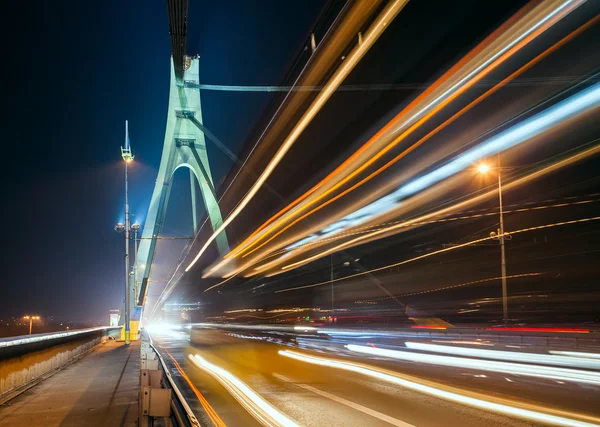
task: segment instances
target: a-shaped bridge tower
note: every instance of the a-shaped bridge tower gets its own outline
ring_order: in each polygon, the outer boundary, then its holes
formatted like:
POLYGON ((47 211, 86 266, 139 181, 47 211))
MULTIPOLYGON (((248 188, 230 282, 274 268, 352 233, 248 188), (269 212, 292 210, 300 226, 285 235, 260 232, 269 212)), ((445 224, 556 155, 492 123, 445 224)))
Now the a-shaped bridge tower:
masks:
MULTIPOLYGON (((190 169, 192 209, 194 233, 198 231, 198 222, 196 208, 196 187, 193 180, 197 180, 204 203, 213 231, 222 224, 222 218, 211 174, 205 138, 203 131, 200 92, 197 88, 192 88, 199 83, 199 62, 197 58, 184 57, 183 78, 177 78, 172 60, 169 106, 162 158, 149 209, 146 218, 137 259, 138 283, 141 283, 138 293, 131 298, 131 302, 143 307, 148 292, 151 269, 158 237, 163 225, 174 173, 178 168, 185 167, 190 169), (193 83, 185 88, 184 82, 193 83)), ((216 243, 220 254, 224 256, 229 250, 225 230, 217 236, 216 243)))

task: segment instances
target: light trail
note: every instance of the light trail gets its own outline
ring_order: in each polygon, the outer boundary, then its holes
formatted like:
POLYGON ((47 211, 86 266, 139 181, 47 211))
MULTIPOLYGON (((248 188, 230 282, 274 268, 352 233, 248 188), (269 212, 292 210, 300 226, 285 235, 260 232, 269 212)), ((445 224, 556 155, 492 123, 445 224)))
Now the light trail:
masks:
POLYGON ((282 381, 292 384, 297 387, 304 389, 333 401, 351 408, 356 411, 358 411, 383 421, 389 424, 399 427, 416 427, 413 425, 405 422, 369 408, 331 393, 326 392, 322 390, 309 385, 296 382, 282 375, 274 373, 273 376, 282 381))
MULTIPOLYGON (((546 132, 558 123, 547 123, 553 120, 571 120, 588 108, 597 107, 600 100, 600 83, 584 90, 505 131, 489 139, 443 166, 404 185, 392 193, 350 214, 324 229, 325 233, 317 239, 314 234, 288 247, 288 252, 283 256, 255 269, 254 274, 262 272, 281 263, 286 258, 293 256, 299 252, 303 252, 300 248, 314 242, 341 238, 342 234, 343 227, 351 227, 368 220, 372 216, 397 209, 401 201, 412 194, 436 183, 449 174, 459 173, 456 169, 471 167, 465 154, 472 156, 470 161, 474 162, 482 155, 481 151, 498 150, 497 145, 501 142, 513 146, 529 139, 541 132, 546 132)), ((503 189, 507 191, 517 185, 523 184, 525 179, 535 179, 558 168, 598 153, 598 146, 592 148, 555 164, 525 177, 504 185, 503 189)), ((370 233, 288 265, 284 269, 295 268, 366 239, 370 239, 379 234, 386 233, 395 227, 391 227, 370 233)), ((495 190, 469 200, 465 206, 463 201, 455 206, 456 210, 462 210, 467 206, 475 204, 477 200, 482 201, 497 194, 495 190)), ((243 265, 236 270, 241 271, 251 265, 265 259, 259 259, 243 265)), ((400 227, 414 226, 417 220, 404 222, 400 227)), ((421 222, 433 218, 433 213, 420 218, 421 222)), ((442 212, 448 212, 448 208, 438 212, 438 218, 442 212)), ((270 275, 279 274, 275 272, 270 275)))
POLYGON ((235 277, 239 274, 239 272, 235 272, 235 273, 231 275, 224 280, 204 290, 204 292, 206 292, 224 284, 235 277))
POLYGON ((193 383, 188 376, 183 370, 180 365, 177 361, 168 350, 167 348, 163 347, 162 348, 172 360, 179 374, 183 377, 198 399, 203 408, 206 412, 208 416, 215 426, 220 427, 226 427, 226 424, 222 420, 217 413, 206 399, 193 383))
POLYGON ((475 147, 462 153, 444 165, 403 185, 393 192, 355 211, 322 230, 326 235, 335 233, 340 229, 359 224, 393 209, 405 199, 438 183, 470 167, 483 158, 491 156, 520 144, 546 132, 565 122, 589 110, 596 108, 600 105, 600 84, 596 84, 518 124, 492 137, 475 147))
POLYGON ((277 151, 257 180, 236 207, 208 239, 196 256, 186 268, 186 273, 195 264, 210 244, 241 212, 258 191, 304 130, 349 74, 359 62, 406 4, 409 0, 392 0, 385 8, 369 28, 360 44, 356 45, 326 85, 303 115, 277 151))
MULTIPOLYGON (((483 279, 476 280, 464 283, 446 286, 439 288, 415 292, 413 292, 397 295, 375 298, 364 300, 355 301, 355 304, 363 304, 374 303, 378 301, 388 300, 402 297, 418 295, 436 292, 463 287, 470 285, 494 281, 502 279, 502 275, 498 277, 494 277, 483 279)), ((526 277, 533 277, 542 275, 544 273, 524 273, 522 274, 517 274, 505 276, 507 280, 510 279, 526 277)))
MULTIPOLYGON (((446 218, 439 218, 452 212, 461 211, 468 213, 464 209, 498 195, 495 189, 456 204, 410 220, 401 220, 384 223, 379 226, 358 227, 351 231, 341 232, 329 237, 307 242, 292 249, 283 249, 269 254, 259 260, 242 265, 232 274, 236 275, 255 264, 282 254, 279 258, 255 268, 254 274, 261 273, 289 258, 302 249, 307 250, 312 246, 338 240, 345 237, 360 236, 302 260, 303 265, 348 247, 358 245, 362 241, 389 232, 400 232, 410 228, 440 222, 445 222, 491 215, 492 213, 475 214, 471 216, 466 216, 446 218)), ((538 170, 504 185, 503 191, 508 191, 535 179, 541 178, 547 174, 599 153, 600 145, 596 145, 538 170)), ((594 203, 599 199, 590 199, 576 202, 557 203, 552 205, 546 205, 530 208, 521 208, 505 211, 507 213, 523 212, 529 210, 537 210, 581 204, 594 203)), ((584 145, 600 141, 599 138, 584 145)), ((598 194, 590 194, 594 196, 598 194)))
POLYGON ((538 422, 561 426, 578 427, 589 427, 596 426, 600 423, 600 419, 564 411, 558 411, 551 408, 540 408, 539 406, 519 404, 502 399, 495 398, 488 396, 484 399, 481 394, 469 392, 444 385, 418 379, 387 370, 364 364, 314 356, 290 350, 280 350, 279 355, 307 363, 352 372, 383 381, 438 398, 479 409, 498 413, 508 416, 521 418, 538 422))
POLYGON ((524 332, 540 332, 563 333, 568 333, 587 334, 591 331, 587 328, 575 328, 553 327, 489 327, 485 330, 492 331, 501 331, 524 332))
POLYGON ((538 364, 560 366, 565 366, 577 368, 600 369, 600 360, 568 357, 568 356, 541 354, 534 354, 521 352, 517 352, 479 349, 473 348, 420 343, 416 342, 405 342, 406 347, 417 350, 429 352, 442 353, 487 359, 504 360, 538 364))
POLYGON ((189 360, 196 366, 212 376, 227 389, 232 396, 253 416, 261 423, 266 426, 283 426, 288 427, 297 426, 299 425, 282 413, 269 403, 253 390, 240 380, 229 372, 207 361, 199 355, 189 355, 189 360))
MULTIPOLYGON (((305 258, 303 264, 305 264, 343 249, 373 240, 382 235, 394 234, 407 229, 417 223, 429 220, 432 218, 442 217, 456 211, 460 211, 489 199, 497 196, 497 190, 495 189, 479 195, 427 214, 389 226, 355 238, 325 250, 315 255, 305 258)), ((557 170, 600 153, 600 143, 540 169, 525 176, 510 182, 503 185, 503 191, 505 192, 525 184, 531 181, 542 177, 557 170)), ((590 142, 595 143, 600 142, 600 138, 590 142)), ((289 252, 285 255, 290 256, 291 252, 289 252)))
MULTIPOLYGON (((367 227, 357 228, 356 231, 339 233, 333 237, 321 239, 317 241, 308 242, 298 247, 301 248, 312 246, 318 243, 325 243, 329 241, 339 240, 340 237, 344 237, 358 235, 380 230, 390 225, 404 223, 405 221, 399 220, 382 224, 375 227, 367 227)), ((568 202, 522 208, 503 210, 503 214, 520 213, 524 212, 557 208, 595 203, 600 202, 600 199, 589 199, 575 202, 568 202)), ((414 223, 406 226, 418 226, 455 221, 466 220, 498 215, 497 208, 489 212, 479 213, 475 214, 444 218, 414 223)), ((278 255, 288 252, 285 250, 281 250, 276 253, 278 255)), ((269 255, 272 257, 275 253, 269 255)))
MULTIPOLYGON (((442 249, 409 259, 400 262, 358 273, 319 283, 275 291, 275 293, 287 292, 297 290, 309 288, 331 284, 331 283, 349 279, 380 271, 409 263, 435 255, 466 247, 478 243, 498 238, 500 236, 496 236, 478 239, 454 246, 442 249)), ((600 220, 600 217, 589 217, 591 218, 586 218, 549 224, 538 226, 507 232, 503 235, 511 235, 548 228, 585 222, 600 220)))
MULTIPOLYGON (((307 217, 351 192, 381 173, 416 149, 472 108, 506 85, 517 76, 524 72, 575 37, 598 21, 600 16, 597 16, 562 39, 504 79, 495 86, 468 104, 418 141, 376 170, 350 187, 291 222, 279 231, 275 233, 261 244, 249 251, 251 244, 246 248, 243 257, 247 256, 259 249, 296 224, 307 217)), ((352 178, 355 175, 351 174, 350 175, 324 193, 318 198, 305 204, 302 208, 307 208, 352 178)), ((413 126, 404 133, 393 141, 388 147, 391 148, 403 140, 415 127, 413 126)), ((377 159, 374 157, 367 163, 372 163, 377 159)), ((281 223, 282 221, 278 223, 274 224, 271 229, 281 223)), ((260 240, 258 239, 253 243, 255 244, 260 240)), ((417 125, 422 123, 418 121, 417 125)))
POLYGON ((565 351, 550 351, 551 354, 566 356, 581 359, 581 358, 585 360, 590 359, 600 359, 600 354, 598 353, 583 352, 565 351))
POLYGON ((512 78, 525 70, 551 52, 550 50, 542 54, 503 81, 497 88, 482 96, 459 112, 396 158, 345 191, 296 219, 266 241, 251 251, 247 251, 285 221, 285 216, 268 229, 257 235, 261 231, 268 225, 296 206, 328 181, 334 180, 336 175, 345 173, 354 159, 387 135, 390 128, 396 127, 396 133, 409 126, 382 150, 367 157, 366 161, 329 188, 302 206, 298 207, 291 215, 297 215, 302 210, 314 204, 347 182, 379 159, 438 111, 481 79, 497 66, 556 22, 551 19, 569 3, 563 3, 545 16, 513 40, 504 41, 505 45, 494 51, 493 55, 465 76, 453 76, 461 69, 457 66, 467 59, 476 59, 474 53, 481 49, 490 40, 497 40, 498 30, 478 46, 458 64, 446 73, 431 86, 429 90, 420 95, 368 141, 356 152, 310 190, 268 220, 245 240, 230 252, 227 257, 234 256, 246 252, 245 257, 260 248, 298 222, 325 206, 357 188, 384 170, 425 141, 474 105, 484 99, 512 78), (445 82, 449 85, 452 78, 461 78, 441 94, 435 95, 433 89, 445 82), (412 111, 421 102, 428 103, 417 112, 412 111), (406 119, 405 114, 413 114, 406 119), (433 95, 433 100, 426 98, 433 95))
MULTIPOLYGON (((346 348, 353 352, 375 356, 390 358, 398 360, 467 369, 527 376, 548 379, 574 382, 597 385, 600 385, 600 373, 587 371, 583 371, 572 369, 547 366, 539 366, 521 363, 503 362, 460 357, 436 355, 395 350, 351 344, 347 344, 346 348)), ((474 357, 478 354, 477 350, 472 348, 474 357)), ((487 350, 479 350, 480 353, 487 350)))

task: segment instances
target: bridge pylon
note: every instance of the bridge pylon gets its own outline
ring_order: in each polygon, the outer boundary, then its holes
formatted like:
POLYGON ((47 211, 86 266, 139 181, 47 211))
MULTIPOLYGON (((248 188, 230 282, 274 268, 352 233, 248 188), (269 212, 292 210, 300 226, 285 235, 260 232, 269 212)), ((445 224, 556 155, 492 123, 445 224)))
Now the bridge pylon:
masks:
MULTIPOLYGON (((197 124, 202 122, 200 92, 197 88, 189 87, 177 82, 172 59, 171 60, 171 72, 169 104, 165 137, 162 156, 158 174, 139 246, 137 265, 141 280, 139 293, 134 300, 139 305, 144 305, 148 291, 148 281, 156 247, 156 240, 162 228, 175 171, 184 166, 190 170, 192 210, 194 233, 198 231, 198 220, 196 212, 196 188, 193 181, 198 181, 201 194, 213 231, 222 224, 222 217, 210 170, 205 137, 197 124)), ((186 57, 183 81, 199 84, 199 58, 186 57)), ((226 234, 223 230, 216 239, 217 248, 222 256, 230 251, 226 234)))

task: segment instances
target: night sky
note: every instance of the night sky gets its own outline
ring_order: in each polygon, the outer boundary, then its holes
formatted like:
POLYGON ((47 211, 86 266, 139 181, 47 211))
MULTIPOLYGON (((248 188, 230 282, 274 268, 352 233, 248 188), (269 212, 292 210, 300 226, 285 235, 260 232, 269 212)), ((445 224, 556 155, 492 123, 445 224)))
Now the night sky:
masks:
MULTIPOLYGON (((148 205, 162 150, 168 96, 170 44, 165 2, 128 1, 84 2, 77 1, 20 3, 12 1, 5 10, 4 91, 5 111, 3 115, 5 180, 2 221, 5 225, 1 256, 0 313, 18 316, 30 312, 89 321, 106 321, 108 309, 119 308, 122 300, 123 240, 113 230, 114 224, 122 219, 123 171, 119 148, 124 141, 124 120, 129 119, 131 139, 136 161, 131 170, 130 208, 140 221, 148 205)), ((207 83, 247 84, 271 84, 285 73, 284 68, 306 35, 323 2, 317 0, 300 2, 261 1, 260 8, 243 0, 234 2, 191 1, 188 52, 203 57, 201 77, 207 83)), ((205 123, 235 151, 267 99, 263 96, 245 98, 207 96, 203 101, 205 123)), ((229 161, 216 155, 212 175, 217 182, 230 168, 229 161)))
MULTIPOLYGON (((122 236, 112 231, 116 222, 123 220, 123 166, 119 148, 124 142, 124 121, 129 120, 130 137, 135 158, 130 170, 130 205, 134 221, 143 223, 159 165, 165 129, 168 96, 170 43, 165 2, 132 1, 11 3, 5 13, 5 91, 4 136, 5 194, 2 213, 4 227, 1 257, 0 314, 18 316, 28 313, 106 323, 108 310, 121 308, 124 276, 122 236)), ((201 83, 237 85, 277 85, 284 80, 326 1, 237 0, 228 2, 190 0, 187 53, 200 55, 201 83)), ((484 3, 478 0, 449 3, 444 0, 412 0, 348 79, 348 84, 399 83, 432 81, 523 5, 523 0, 484 3)), ((419 91, 337 93, 305 132, 288 157, 294 161, 276 170, 269 182, 289 200, 329 170, 333 161, 357 148, 419 91), (309 143, 319 142, 318 151, 309 143)), ((274 95, 202 91, 203 123, 235 153, 247 152, 274 95)), ((351 251, 351 256, 360 256, 369 267, 426 249, 433 240, 439 245, 479 229, 476 223, 469 229, 432 229, 351 251), (369 265, 368 252, 372 249, 384 254, 369 265)), ((191 235, 187 175, 178 172, 169 204, 163 235, 191 235)), ((489 104, 479 116, 468 117, 470 133, 485 129, 487 116, 511 115, 511 107, 520 108, 543 87, 502 91, 497 105, 489 104)), ((551 180, 536 187, 538 199, 569 196, 584 181, 581 196, 598 191, 597 161, 561 187, 551 180)), ((239 240, 282 202, 270 195, 247 209, 248 221, 238 221, 230 234, 239 240)), ((303 274, 311 281, 329 275, 327 259, 273 282, 273 288, 287 285, 303 274)), ((232 169, 232 161, 207 142, 214 181, 217 187, 232 169)), ((201 267, 185 278, 178 292, 192 299, 202 294, 201 267)), ((222 298, 245 306, 252 282, 228 287, 222 298)), ((572 68, 561 50, 547 69, 577 75, 579 62, 572 68)), ((167 252, 175 262, 183 246, 181 242, 170 248, 159 243, 157 258, 167 252)), ((598 27, 594 35, 579 41, 582 52, 598 40, 598 27)), ((534 200, 523 192, 507 202, 519 203, 534 200)), ((594 69, 593 58, 586 54, 580 69, 594 69)), ((429 271, 415 266, 412 278, 429 271)), ((490 271, 496 269, 496 257, 490 254, 490 271)), ((260 305, 264 297, 255 294, 252 305, 260 305)), ((439 265, 436 273, 442 281, 446 273, 439 265)), ((556 31, 565 35, 573 21, 556 31)), ((347 255, 340 253, 336 262, 343 263, 347 255)), ((468 264, 463 253, 456 260, 468 264)), ((305 300, 311 302, 314 294, 306 293, 305 300)), ((286 303, 297 303, 291 293, 286 303)), ((533 223, 549 222, 535 217, 533 223)), ((332 0, 338 9, 343 2, 332 0)))

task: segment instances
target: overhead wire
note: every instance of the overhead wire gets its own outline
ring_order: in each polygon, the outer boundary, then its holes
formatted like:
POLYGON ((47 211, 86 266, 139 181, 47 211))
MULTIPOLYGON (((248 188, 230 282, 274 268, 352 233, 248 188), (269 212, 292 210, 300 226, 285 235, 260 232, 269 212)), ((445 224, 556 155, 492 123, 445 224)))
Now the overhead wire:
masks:
POLYGON ((315 287, 324 285, 361 276, 368 273, 377 272, 423 259, 432 256, 463 248, 477 243, 499 238, 508 235, 512 235, 532 231, 573 224, 600 220, 600 216, 592 217, 554 223, 552 224, 548 224, 507 232, 500 236, 493 236, 477 239, 461 244, 431 252, 426 254, 381 267, 362 272, 323 282, 275 291, 275 293, 287 292, 297 290, 315 287))

